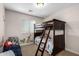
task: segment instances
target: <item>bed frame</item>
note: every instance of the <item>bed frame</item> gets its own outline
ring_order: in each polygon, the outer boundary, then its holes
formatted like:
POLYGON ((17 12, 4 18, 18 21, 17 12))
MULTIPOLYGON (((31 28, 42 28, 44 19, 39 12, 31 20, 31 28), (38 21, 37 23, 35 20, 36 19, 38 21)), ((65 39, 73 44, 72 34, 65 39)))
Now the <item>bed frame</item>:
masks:
MULTIPOLYGON (((55 56, 56 54, 65 49, 65 23, 66 22, 62 21, 56 19, 54 19, 50 21, 43 22, 44 26, 43 25, 44 29, 46 26, 47 28, 51 26, 52 27, 51 30, 53 30, 53 45, 54 45, 52 54, 51 55, 55 56), (55 30, 63 30, 63 34, 61 35, 55 35, 55 30), (51 23, 53 24, 50 24, 51 23)), ((42 30, 40 33, 35 33, 34 35, 36 36, 34 37, 39 36, 44 32, 42 30)))

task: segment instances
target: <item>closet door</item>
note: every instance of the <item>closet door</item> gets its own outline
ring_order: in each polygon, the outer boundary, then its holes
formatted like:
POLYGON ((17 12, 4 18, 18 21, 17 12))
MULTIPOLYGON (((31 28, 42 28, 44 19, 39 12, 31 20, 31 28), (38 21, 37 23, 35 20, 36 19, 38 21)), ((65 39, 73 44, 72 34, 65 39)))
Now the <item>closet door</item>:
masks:
POLYGON ((23 33, 30 33, 30 21, 26 20, 23 22, 23 33))
POLYGON ((29 20, 24 20, 23 23, 23 33, 27 34, 24 36, 28 35, 27 36, 29 35, 30 36, 30 40, 32 40, 33 42, 34 36, 34 25, 33 21, 29 20))
POLYGON ((34 41, 34 25, 33 21, 30 21, 30 36, 31 34, 30 40, 34 41))

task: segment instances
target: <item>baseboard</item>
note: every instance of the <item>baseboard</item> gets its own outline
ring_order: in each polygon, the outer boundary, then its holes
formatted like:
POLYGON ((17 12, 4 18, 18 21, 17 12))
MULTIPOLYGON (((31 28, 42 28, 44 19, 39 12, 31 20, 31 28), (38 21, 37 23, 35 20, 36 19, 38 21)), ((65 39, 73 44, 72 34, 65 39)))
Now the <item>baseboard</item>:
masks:
POLYGON ((67 48, 65 48, 65 50, 73 53, 79 55, 79 52, 77 52, 67 48))
POLYGON ((31 43, 23 43, 19 45, 21 46, 27 46, 33 44, 33 42, 29 42, 31 43))

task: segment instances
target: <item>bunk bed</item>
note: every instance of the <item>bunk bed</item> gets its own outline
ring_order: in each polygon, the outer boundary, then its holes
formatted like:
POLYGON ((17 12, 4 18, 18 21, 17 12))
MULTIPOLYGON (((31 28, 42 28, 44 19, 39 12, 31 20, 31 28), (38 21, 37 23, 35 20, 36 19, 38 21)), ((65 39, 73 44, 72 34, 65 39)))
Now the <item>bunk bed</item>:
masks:
MULTIPOLYGON (((41 41, 41 37, 43 33, 45 28, 46 28, 46 30, 50 27, 51 27, 50 32, 48 35, 49 35, 45 49, 47 51, 48 51, 49 54, 54 56, 55 55, 61 51, 65 49, 65 23, 66 22, 62 21, 56 19, 52 19, 54 20, 44 22, 38 26, 36 24, 34 30, 35 34, 34 32, 34 37, 35 41, 34 39, 35 44, 39 45, 40 41, 41 41), (53 51, 49 51, 49 49, 51 50, 53 51), (35 29, 39 28, 38 29, 38 30, 35 29), (42 30, 39 29, 40 27, 41 29, 42 30), (47 48, 46 49, 46 47, 47 47, 47 48)), ((40 46, 43 47, 43 45, 40 46)), ((46 33, 46 35, 47 35, 47 34, 46 33)), ((44 41, 44 40, 43 39, 43 41, 44 41)), ((43 53, 42 54, 43 56, 43 53)))

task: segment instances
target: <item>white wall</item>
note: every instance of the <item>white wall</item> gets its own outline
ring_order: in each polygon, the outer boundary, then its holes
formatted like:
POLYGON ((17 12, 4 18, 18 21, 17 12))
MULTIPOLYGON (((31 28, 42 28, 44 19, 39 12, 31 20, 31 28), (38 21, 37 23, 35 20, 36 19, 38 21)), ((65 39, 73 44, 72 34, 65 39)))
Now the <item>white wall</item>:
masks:
POLYGON ((66 21, 66 35, 65 44, 66 50, 72 51, 73 52, 79 54, 79 5, 77 5, 69 7, 57 12, 54 14, 53 14, 47 18, 43 20, 45 21, 55 19, 53 18, 61 20, 66 21))
POLYGON ((3 35, 4 37, 4 16, 5 16, 4 12, 4 8, 3 4, 0 3, 0 40, 1 42, 3 35))
POLYGON ((27 15, 20 13, 8 10, 6 10, 5 13, 5 19, 6 17, 5 24, 5 36, 6 38, 12 36, 17 36, 21 38, 22 38, 22 34, 26 32, 27 31, 28 32, 30 31, 28 30, 33 31, 33 27, 34 26, 30 25, 29 24, 30 21, 30 24, 32 24, 33 21, 37 21, 35 22, 38 23, 42 21, 42 18, 35 17, 33 16, 27 15), (30 28, 29 30, 29 25, 30 27, 30 28), (26 23, 25 25, 23 24, 26 23))

